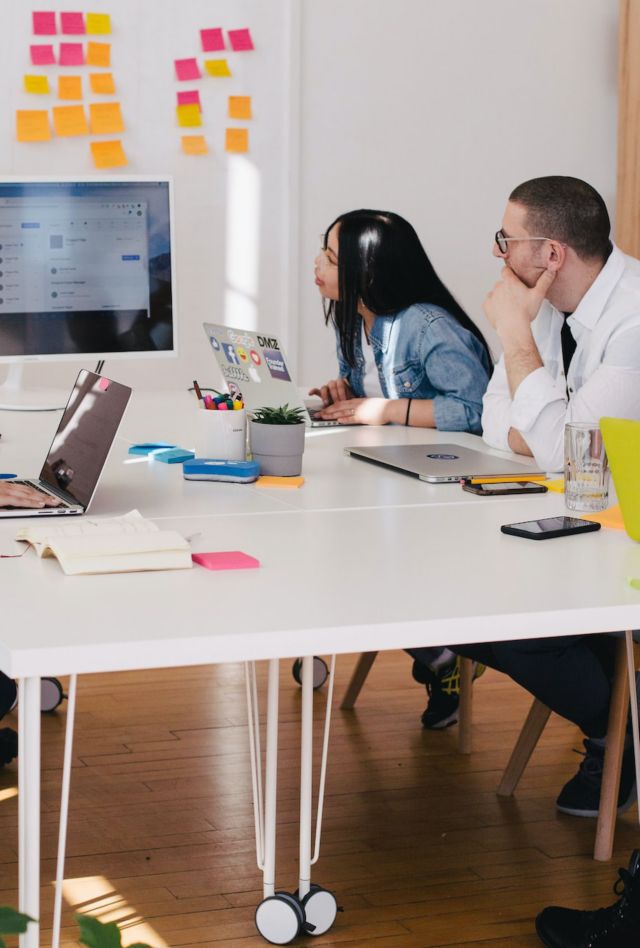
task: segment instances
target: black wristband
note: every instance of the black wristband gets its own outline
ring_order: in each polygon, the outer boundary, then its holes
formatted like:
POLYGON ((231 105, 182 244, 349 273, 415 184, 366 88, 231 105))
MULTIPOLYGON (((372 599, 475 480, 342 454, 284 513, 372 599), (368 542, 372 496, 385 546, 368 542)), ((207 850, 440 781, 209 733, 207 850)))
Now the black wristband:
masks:
POLYGON ((405 426, 409 426, 409 419, 411 406, 413 399, 408 397, 408 401, 405 420, 405 426))

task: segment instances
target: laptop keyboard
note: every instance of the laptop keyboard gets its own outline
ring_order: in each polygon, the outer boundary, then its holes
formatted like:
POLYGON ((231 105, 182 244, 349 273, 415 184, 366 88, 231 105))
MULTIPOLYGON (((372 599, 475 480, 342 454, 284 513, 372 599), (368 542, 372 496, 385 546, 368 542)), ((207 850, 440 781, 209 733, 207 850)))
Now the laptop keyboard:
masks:
MULTIPOLYGON (((51 492, 47 491, 40 487, 35 481, 31 481, 18 479, 12 480, 9 482, 16 485, 28 487, 41 493, 48 498, 56 495, 51 492)), ((66 502, 60 499, 60 506, 69 506, 66 502)), ((12 509, 19 509, 14 506, 12 509)), ((8 507, 11 505, 4 505, 8 507)))

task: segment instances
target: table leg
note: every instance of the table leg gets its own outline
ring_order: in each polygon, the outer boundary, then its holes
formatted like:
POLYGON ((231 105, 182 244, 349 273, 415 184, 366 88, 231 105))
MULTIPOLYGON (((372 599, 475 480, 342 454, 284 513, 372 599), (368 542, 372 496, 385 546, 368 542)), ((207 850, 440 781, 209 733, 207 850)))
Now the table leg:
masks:
POLYGON ((265 898, 275 894, 276 829, 277 779, 278 747, 279 683, 279 660, 273 659, 268 662, 268 686, 267 709, 265 781, 264 857, 263 893, 265 898))
MULTIPOLYGON (((19 881, 20 887, 19 900, 20 910, 38 920, 40 915, 40 727, 41 685, 39 676, 21 679, 19 695, 19 835, 19 881)), ((39 921, 28 924, 27 932, 19 936, 19 948, 39 948, 39 921)))
POLYGON ((311 869, 311 831, 312 807, 313 738, 313 655, 302 658, 302 698, 300 806, 299 849, 299 877, 298 896, 301 901, 309 892, 311 869))
POLYGON ((77 675, 72 675, 69 681, 67 714, 62 782, 59 832, 54 904, 52 942, 52 948, 58 948, 60 940, 61 914, 62 904, 62 888, 64 877, 64 866, 65 860, 71 771, 76 695, 77 675))

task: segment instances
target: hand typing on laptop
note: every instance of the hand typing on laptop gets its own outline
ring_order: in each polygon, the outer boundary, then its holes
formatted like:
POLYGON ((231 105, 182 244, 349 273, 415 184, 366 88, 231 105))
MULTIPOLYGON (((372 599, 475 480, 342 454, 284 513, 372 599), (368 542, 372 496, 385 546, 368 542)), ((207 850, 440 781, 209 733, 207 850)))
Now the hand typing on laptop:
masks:
POLYGON ((25 485, 0 482, 0 506, 4 507, 33 508, 42 508, 46 506, 59 506, 60 500, 53 496, 25 485))

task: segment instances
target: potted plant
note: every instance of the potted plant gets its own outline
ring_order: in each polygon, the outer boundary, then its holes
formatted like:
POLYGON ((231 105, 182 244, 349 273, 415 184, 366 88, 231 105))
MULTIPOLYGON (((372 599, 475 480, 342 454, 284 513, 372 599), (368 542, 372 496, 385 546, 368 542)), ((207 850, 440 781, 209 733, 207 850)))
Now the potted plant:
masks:
POLYGON ((263 407, 255 410, 252 414, 250 424, 250 442, 253 459, 260 463, 261 475, 292 476, 300 475, 302 467, 302 456, 304 451, 305 421, 304 410, 300 408, 292 408, 286 404, 277 408, 263 407))

